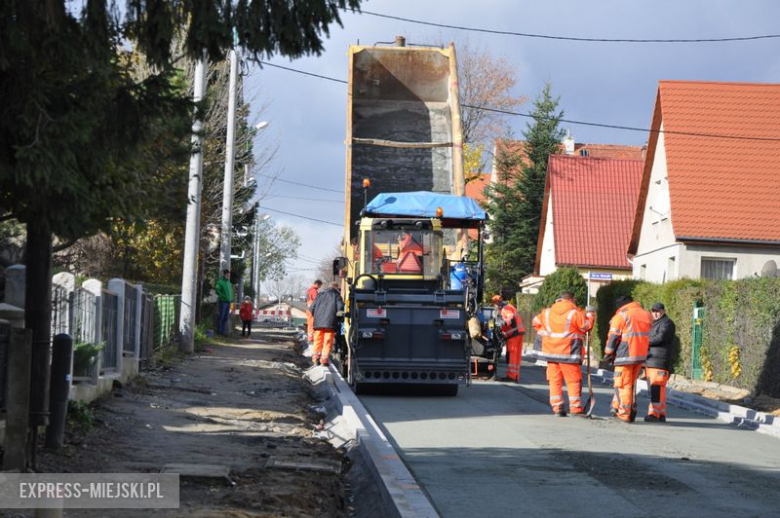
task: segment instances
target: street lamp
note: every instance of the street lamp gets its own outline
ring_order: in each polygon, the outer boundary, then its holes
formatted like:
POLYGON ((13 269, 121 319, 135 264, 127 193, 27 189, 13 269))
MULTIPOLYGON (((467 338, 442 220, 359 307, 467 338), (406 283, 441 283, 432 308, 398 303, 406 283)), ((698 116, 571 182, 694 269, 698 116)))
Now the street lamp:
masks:
MULTIPOLYGON (((265 129, 270 123, 269 121, 261 121, 254 125, 251 131, 253 138, 261 130, 265 129)), ((244 171, 244 176, 243 183, 244 187, 248 187, 250 182, 249 173, 249 164, 245 162, 244 171)), ((251 140, 246 142, 247 148, 247 155, 251 150, 253 144, 251 140)))

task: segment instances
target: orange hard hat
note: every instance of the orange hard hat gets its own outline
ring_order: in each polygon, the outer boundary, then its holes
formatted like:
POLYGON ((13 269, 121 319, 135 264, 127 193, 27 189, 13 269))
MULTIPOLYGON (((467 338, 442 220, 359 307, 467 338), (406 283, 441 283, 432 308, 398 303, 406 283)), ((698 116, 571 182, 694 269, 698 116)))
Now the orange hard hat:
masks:
POLYGON ((503 301, 502 297, 499 295, 494 295, 491 300, 491 301, 493 304, 497 304, 503 301))

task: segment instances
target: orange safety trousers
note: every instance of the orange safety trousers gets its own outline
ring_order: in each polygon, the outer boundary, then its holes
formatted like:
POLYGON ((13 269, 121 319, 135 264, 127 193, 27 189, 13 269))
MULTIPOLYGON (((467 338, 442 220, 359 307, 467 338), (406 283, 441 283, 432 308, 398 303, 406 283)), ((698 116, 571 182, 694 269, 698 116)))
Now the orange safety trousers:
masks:
POLYGON ((547 369, 547 379, 549 383, 550 397, 550 402, 553 412, 558 412, 564 410, 563 389, 562 384, 565 379, 569 400, 570 412, 575 414, 584 412, 581 403, 581 390, 582 372, 579 364, 548 362, 547 369))
POLYGON ((507 354, 508 360, 507 373, 507 377, 515 381, 519 381, 520 377, 520 370, 522 358, 523 334, 507 339, 507 354))
POLYGON ((615 365, 614 376, 614 395, 611 407, 616 410, 616 416, 623 421, 630 421, 635 395, 635 389, 636 381, 642 368, 642 364, 615 365))
POLYGON ((314 330, 313 325, 314 323, 313 318, 313 314, 308 310, 306 311, 307 327, 307 340, 312 343, 314 339, 314 330))
POLYGON ((670 373, 668 370, 646 367, 646 376, 649 384, 650 396, 650 403, 648 409, 648 415, 652 415, 659 418, 666 415, 666 388, 669 378, 670 373))
POLYGON ((315 362, 319 360, 321 364, 326 365, 328 364, 329 359, 335 336, 335 330, 331 329, 314 329, 314 349, 312 357, 312 361, 315 362))

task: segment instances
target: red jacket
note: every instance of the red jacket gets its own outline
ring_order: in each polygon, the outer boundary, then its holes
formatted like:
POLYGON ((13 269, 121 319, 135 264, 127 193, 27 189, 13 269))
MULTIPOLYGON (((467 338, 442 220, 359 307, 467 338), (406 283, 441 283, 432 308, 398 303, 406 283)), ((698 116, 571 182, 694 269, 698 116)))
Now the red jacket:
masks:
POLYGON ((525 333, 525 329, 523 325, 522 320, 515 307, 511 304, 505 303, 500 311, 502 321, 501 330, 507 340, 509 339, 525 333))
POLYGON ((241 320, 245 321, 249 320, 253 320, 253 306, 252 302, 245 302, 247 301, 241 303, 239 313, 241 320))

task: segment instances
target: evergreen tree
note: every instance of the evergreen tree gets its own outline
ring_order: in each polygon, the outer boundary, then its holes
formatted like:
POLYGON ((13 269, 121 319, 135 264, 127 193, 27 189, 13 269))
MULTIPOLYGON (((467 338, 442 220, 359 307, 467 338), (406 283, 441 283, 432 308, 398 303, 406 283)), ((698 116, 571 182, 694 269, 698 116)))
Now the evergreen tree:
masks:
POLYGON ((497 179, 486 191, 487 210, 491 217, 490 228, 494 238, 486 250, 487 290, 511 296, 517 291, 520 280, 533 272, 536 254, 548 158, 550 154, 557 152, 564 134, 558 126, 564 112, 557 112, 559 99, 551 97, 551 86, 548 82, 534 104, 533 121, 524 133, 525 140, 522 152, 505 146, 499 150, 496 160, 497 179))
POLYGON ((0 2, 0 221, 12 218, 26 224, 26 327, 32 331, 33 379, 31 393, 33 445, 39 424, 46 425, 50 343, 52 236, 73 240, 109 227, 118 217, 126 221, 143 220, 157 192, 157 173, 140 162, 154 146, 158 121, 186 118, 191 104, 176 83, 177 56, 172 55, 172 41, 177 33, 183 32, 187 57, 221 60, 237 36, 238 44, 255 58, 277 54, 293 57, 322 53, 322 39, 331 24, 340 23, 339 8, 358 8, 361 0, 272 0, 249 2, 245 0, 126 0, 125 19, 121 20, 112 0, 91 0, 74 5, 66 0, 0 2), (132 42, 158 72, 140 81, 133 78, 127 46, 132 42))
POLYGON ((486 209, 491 218, 489 226, 491 240, 486 249, 485 259, 486 267, 486 293, 490 296, 495 293, 510 297, 517 291, 518 282, 522 275, 518 267, 521 255, 517 229, 517 223, 521 216, 522 198, 518 188, 522 163, 522 155, 502 146, 498 151, 495 162, 496 178, 485 190, 486 209))
POLYGON ((564 111, 557 111, 560 98, 551 98, 551 84, 548 82, 535 102, 532 114, 534 120, 524 133, 526 141, 525 148, 526 159, 518 188, 522 202, 520 207, 516 233, 520 249, 517 268, 522 273, 518 280, 524 276, 533 273, 536 255, 543 201, 549 155, 559 152, 564 132, 559 126, 564 111))

